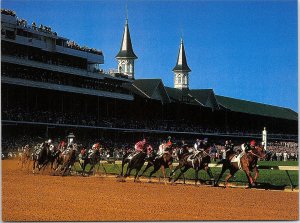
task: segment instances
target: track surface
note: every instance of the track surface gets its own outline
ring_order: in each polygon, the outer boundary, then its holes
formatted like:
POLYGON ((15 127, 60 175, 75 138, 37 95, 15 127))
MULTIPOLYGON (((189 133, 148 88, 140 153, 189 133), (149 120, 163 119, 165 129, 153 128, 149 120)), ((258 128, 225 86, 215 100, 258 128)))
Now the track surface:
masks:
POLYGON ((225 189, 202 186, 198 187, 187 185, 167 185, 155 183, 133 183, 132 179, 124 183, 118 182, 115 178, 68 176, 69 177, 51 176, 46 172, 34 175, 27 170, 21 170, 17 165, 17 161, 6 160, 2 162, 2 221, 130 221, 183 220, 299 220, 299 207, 298 192, 291 193, 279 191, 269 191, 234 188, 225 189))

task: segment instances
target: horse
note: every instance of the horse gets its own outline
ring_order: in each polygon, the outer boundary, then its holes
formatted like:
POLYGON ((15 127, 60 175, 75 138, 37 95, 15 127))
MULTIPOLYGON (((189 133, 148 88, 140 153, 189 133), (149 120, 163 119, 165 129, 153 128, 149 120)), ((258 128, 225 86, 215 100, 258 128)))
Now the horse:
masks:
POLYGON ((220 174, 216 182, 215 181, 215 186, 218 186, 218 183, 225 171, 229 168, 230 172, 226 177, 225 180, 225 189, 228 185, 228 180, 233 177, 236 172, 240 169, 244 171, 247 177, 249 185, 249 188, 253 187, 256 185, 256 181, 258 177, 259 173, 257 166, 258 157, 259 158, 264 158, 266 154, 262 147, 256 146, 258 147, 255 147, 250 151, 241 155, 240 159, 240 163, 241 165, 239 167, 237 160, 236 162, 232 162, 234 157, 235 159, 237 155, 233 152, 227 155, 225 160, 219 162, 218 164, 223 163, 222 169, 220 174), (250 172, 255 171, 255 175, 253 180, 250 172))
POLYGON ((200 170, 204 169, 207 173, 213 182, 214 182, 214 178, 210 169, 208 165, 210 162, 210 156, 207 150, 208 149, 204 150, 200 150, 197 154, 193 154, 189 153, 186 152, 182 154, 182 158, 179 161, 179 165, 172 171, 170 175, 170 179, 173 185, 180 177, 183 174, 189 169, 192 168, 195 170, 195 186, 197 186, 198 178, 198 174, 200 170), (173 177, 175 173, 178 169, 180 169, 180 173, 176 178, 171 180, 171 177, 173 177))
POLYGON ((35 172, 36 167, 37 167, 39 171, 44 167, 45 167, 48 162, 49 150, 45 144, 46 143, 42 143, 35 146, 34 152, 32 154, 33 166, 32 170, 34 174, 35 172))
POLYGON ((134 169, 136 170, 136 173, 134 178, 134 182, 138 182, 138 174, 144 164, 146 160, 147 155, 150 155, 153 151, 152 147, 149 145, 147 146, 145 146, 143 150, 141 152, 137 153, 136 152, 128 153, 125 154, 122 159, 122 168, 120 176, 125 178, 128 176, 130 176, 131 171, 134 169), (126 174, 123 176, 124 164, 128 163, 126 174))
POLYGON ((143 172, 138 176, 140 177, 151 167, 153 166, 154 168, 152 172, 150 173, 148 182, 151 182, 151 178, 154 173, 156 173, 161 167, 163 175, 165 183, 166 183, 166 173, 165 169, 168 168, 169 168, 171 172, 173 168, 172 164, 173 162, 172 151, 173 153, 173 148, 171 147, 167 149, 166 150, 166 151, 162 156, 156 155, 151 156, 147 161, 148 161, 147 165, 143 172))
POLYGON ((90 164, 90 169, 88 175, 93 171, 93 176, 95 173, 95 165, 99 163, 100 165, 100 151, 101 150, 97 149, 95 150, 84 159, 83 158, 83 163, 80 163, 80 165, 82 169, 82 176, 84 175, 86 166, 88 165, 86 164, 90 164))
POLYGON ((29 145, 26 145, 26 146, 22 148, 21 156, 20 157, 18 163, 19 166, 21 162, 21 169, 23 169, 23 168, 26 164, 27 163, 28 163, 28 167, 26 168, 29 168, 30 161, 30 157, 31 157, 29 145))
POLYGON ((64 176, 70 173, 72 167, 76 161, 76 158, 78 149, 78 145, 76 144, 71 144, 68 149, 63 152, 59 155, 59 162, 58 167, 54 170, 54 174, 59 171, 62 176, 64 176))

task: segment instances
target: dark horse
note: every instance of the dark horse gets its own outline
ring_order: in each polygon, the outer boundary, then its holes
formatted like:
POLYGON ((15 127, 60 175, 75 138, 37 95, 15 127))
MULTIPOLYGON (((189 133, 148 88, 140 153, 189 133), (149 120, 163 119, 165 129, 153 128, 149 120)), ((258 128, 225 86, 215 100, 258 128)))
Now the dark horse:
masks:
POLYGON ((225 171, 229 168, 230 172, 226 177, 225 180, 225 187, 227 187, 228 181, 239 169, 243 170, 246 174, 248 180, 249 186, 250 187, 251 187, 255 186, 256 180, 259 174, 258 167, 257 169, 257 164, 258 158, 264 158, 265 156, 265 151, 260 147, 255 147, 252 149, 253 150, 248 152, 241 156, 240 161, 240 166, 239 168, 238 162, 232 162, 232 159, 237 155, 234 153, 230 153, 226 156, 226 160, 222 161, 224 162, 220 162, 217 164, 223 163, 223 166, 220 174, 214 186, 218 186, 218 183, 225 171), (254 180, 253 178, 252 180, 251 171, 255 171, 255 175, 254 180))
POLYGON ((180 173, 176 178, 171 181, 173 183, 177 181, 181 176, 183 174, 189 169, 192 168, 195 170, 195 185, 197 185, 198 179, 198 174, 201 169, 205 169, 212 181, 214 181, 214 178, 210 169, 208 165, 210 162, 210 157, 206 149, 201 151, 199 151, 196 155, 192 154, 184 153, 181 160, 179 160, 179 164, 171 173, 171 177, 174 176, 175 172, 179 169, 180 169, 180 173))
POLYGON ((49 157, 50 153, 49 148, 44 144, 46 143, 42 143, 35 146, 35 149, 33 153, 32 152, 33 168, 32 170, 34 174, 37 167, 39 171, 44 167, 45 167, 49 161, 49 157))
POLYGON ((138 174, 144 164, 146 160, 147 155, 149 155, 151 154, 153 150, 151 146, 149 144, 147 147, 146 145, 142 151, 138 153, 134 152, 130 153, 127 153, 123 156, 122 163, 121 178, 123 175, 124 166, 127 162, 128 164, 126 173, 124 176, 125 179, 128 175, 129 177, 131 172, 134 168, 136 171, 136 173, 134 178, 134 182, 137 182, 138 180, 138 174))
POLYGON ((151 182, 151 178, 154 173, 156 173, 161 167, 164 178, 165 184, 166 182, 166 173, 165 169, 168 168, 169 168, 171 172, 173 167, 172 165, 173 161, 172 153, 173 149, 171 146, 170 148, 166 149, 166 153, 161 156, 155 155, 151 156, 147 161, 149 162, 143 172, 138 176, 140 177, 151 167, 153 166, 154 168, 150 174, 149 177, 149 182, 151 182))
POLYGON ((86 166, 88 165, 86 164, 90 164, 90 169, 88 174, 89 176, 92 171, 93 171, 93 174, 95 174, 95 165, 97 164, 101 164, 99 163, 100 161, 100 153, 99 149, 97 149, 95 150, 84 159, 83 158, 83 163, 80 163, 82 170, 82 176, 84 175, 86 166))

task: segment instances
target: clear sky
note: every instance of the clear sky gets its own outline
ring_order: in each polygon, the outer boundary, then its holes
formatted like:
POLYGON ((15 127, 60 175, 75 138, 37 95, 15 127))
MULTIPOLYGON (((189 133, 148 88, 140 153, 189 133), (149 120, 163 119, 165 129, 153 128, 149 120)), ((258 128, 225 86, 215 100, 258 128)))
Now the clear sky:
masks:
POLYGON ((290 108, 298 112, 298 93, 297 4, 297 0, 273 1, 268 0, 262 1, 255 0, 247 1, 238 0, 232 1, 199 1, 193 0, 183 1, 159 0, 145 1, 131 0, 125 1, 109 0, 97 1, 69 0, 30 0, 3 0, 1 7, 16 11, 18 17, 26 19, 30 25, 33 20, 38 24, 49 26, 61 36, 71 39, 81 45, 85 45, 104 51, 105 64, 101 67, 105 70, 118 67, 115 58, 120 48, 126 13, 126 1, 128 6, 129 27, 134 50, 138 58, 135 67, 135 78, 161 78, 166 86, 173 86, 173 75, 172 70, 176 63, 181 34, 183 36, 188 64, 192 71, 190 75, 190 89, 203 89, 212 88, 216 94, 231 97, 290 108))

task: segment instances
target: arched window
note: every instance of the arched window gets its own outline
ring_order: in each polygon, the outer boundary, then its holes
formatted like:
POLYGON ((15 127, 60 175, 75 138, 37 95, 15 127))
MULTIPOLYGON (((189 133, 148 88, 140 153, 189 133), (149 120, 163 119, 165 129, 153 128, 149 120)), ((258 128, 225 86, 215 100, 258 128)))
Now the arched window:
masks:
POLYGON ((178 84, 181 84, 181 76, 179 74, 178 79, 178 84))
POLYGON ((122 63, 122 72, 126 72, 126 70, 125 67, 126 69, 125 63, 122 63))

